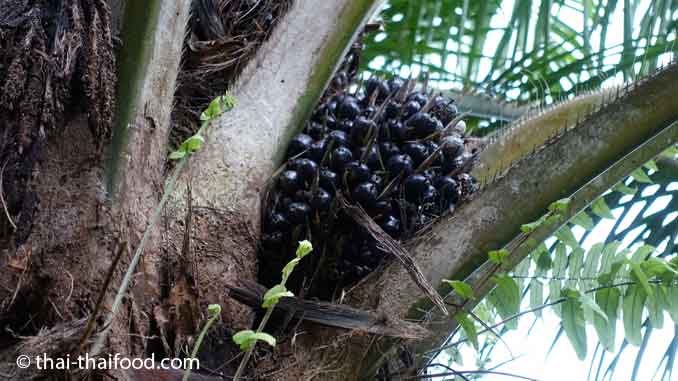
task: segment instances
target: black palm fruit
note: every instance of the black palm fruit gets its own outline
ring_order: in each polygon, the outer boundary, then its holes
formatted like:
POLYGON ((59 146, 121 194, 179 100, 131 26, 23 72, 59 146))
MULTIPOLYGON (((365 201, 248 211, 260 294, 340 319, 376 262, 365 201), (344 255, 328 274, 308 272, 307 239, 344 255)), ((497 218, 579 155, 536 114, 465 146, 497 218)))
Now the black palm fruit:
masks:
POLYGON ((415 168, 419 166, 428 156, 428 151, 425 145, 420 143, 413 142, 409 143, 405 143, 402 147, 402 152, 410 156, 413 162, 415 168))
POLYGON ((394 94, 398 92, 404 84, 404 82, 401 78, 397 77, 393 77, 387 81, 391 94, 394 94))
POLYGON ((371 172, 367 165, 361 163, 357 161, 353 161, 346 164, 345 171, 349 184, 356 184, 361 183, 366 181, 370 178, 371 172))
POLYGON ((281 189, 288 194, 292 195, 299 190, 302 183, 302 181, 297 171, 291 170, 286 170, 279 176, 278 183, 281 189))
POLYGON ((311 121, 308 125, 306 130, 307 134, 313 138, 313 139, 318 140, 323 139, 325 134, 325 127, 321 124, 320 123, 311 121))
POLYGON ((406 176, 412 173, 413 169, 413 162, 411 158, 407 155, 403 154, 398 154, 390 157, 387 163, 387 170, 392 177, 396 176, 402 173, 406 176))
POLYGON ((434 115, 446 126, 458 115, 458 110, 456 106, 452 100, 448 101, 441 96, 437 96, 434 101, 435 102, 430 112, 434 115))
POLYGON ((313 141, 313 139, 309 135, 303 134, 299 134, 293 138, 288 147, 288 156, 293 156, 298 154, 308 149, 313 141))
POLYGON ((277 212, 273 212, 268 215, 267 222, 267 230, 274 231, 283 231, 281 232, 287 231, 290 227, 289 221, 284 214, 277 212))
POLYGON ((324 126, 329 129, 333 130, 337 128, 337 121, 335 117, 331 115, 324 116, 322 121, 324 126))
POLYGON ((277 231, 266 233, 262 234, 262 245, 265 249, 274 250, 279 250, 281 246, 285 243, 286 236, 283 232, 277 231))
POLYGON ((457 175, 457 180, 461 187, 461 192, 463 196, 467 196, 473 193, 478 189, 478 185, 476 181, 472 176, 467 173, 462 173, 457 175))
POLYGON ((336 148, 340 146, 344 146, 345 147, 349 145, 349 143, 347 135, 345 132, 337 130, 333 130, 335 131, 331 131, 328 135, 328 143, 331 142, 333 147, 336 148))
POLYGON ((421 173, 424 177, 426 177, 429 182, 433 183, 438 176, 438 173, 433 169, 429 168, 421 173))
POLYGON ((370 149, 369 147, 369 151, 367 154, 368 147, 364 146, 359 148, 353 152, 354 154, 354 158, 366 164, 371 170, 379 169, 380 167, 379 159, 376 146, 372 145, 370 149))
MULTIPOLYGON (((360 205, 392 238, 407 241, 420 232, 422 227, 444 213, 448 213, 478 188, 469 172, 471 155, 465 146, 465 131, 461 129, 442 130, 458 113, 455 104, 444 97, 416 91, 405 94, 405 82, 397 77, 385 81, 375 77, 365 82, 362 90, 348 90, 354 72, 344 68, 335 76, 328 92, 301 134, 292 139, 287 152, 287 167, 279 176, 264 215, 262 241, 264 249, 262 265, 279 267, 282 260, 293 257, 291 240, 312 239, 314 244, 333 246, 325 268, 319 269, 328 292, 358 280, 375 269, 386 254, 367 231, 339 208, 332 214, 334 197, 341 191, 351 203, 360 205), (264 258, 272 258, 270 264, 264 258)), ((323 290, 323 284, 317 284, 312 288, 323 290)))
POLYGON ((424 193, 424 191, 428 189, 429 183, 428 179, 424 176, 419 174, 414 174, 409 176, 404 180, 403 185, 406 200, 410 201, 415 203, 420 201, 424 193))
POLYGON ((408 121, 408 125, 414 132, 415 136, 420 138, 424 138, 434 133, 442 128, 441 124, 434 118, 427 113, 418 112, 411 117, 408 121))
POLYGON ((287 213, 289 221, 295 224, 303 224, 306 222, 306 218, 310 215, 311 210, 308 204, 301 202, 292 202, 288 207, 287 213))
POLYGON ((417 102, 422 108, 428 101, 428 97, 426 95, 419 92, 414 92, 409 95, 406 99, 409 103, 409 101, 413 101, 417 102))
POLYGON ((425 146, 427 150, 427 155, 431 155, 438 150, 439 146, 440 145, 435 142, 430 140, 423 143, 425 146))
POLYGON ((369 181, 375 184, 380 189, 381 189, 386 185, 385 182, 385 178, 381 175, 377 173, 372 173, 369 179, 369 181))
POLYGON ((294 202, 299 202, 309 204, 312 196, 310 191, 303 190, 299 190, 294 194, 293 199, 294 202))
POLYGON ((320 163, 324 157, 327 148, 327 144, 324 138, 323 140, 318 140, 313 142, 310 146, 308 152, 308 157, 317 163, 320 163))
POLYGON ((421 196, 421 203, 424 204, 431 204, 435 203, 435 202, 438 197, 438 193, 435 187, 434 187, 429 183, 424 191, 421 196))
POLYGON ((401 225, 399 219, 391 215, 387 215, 383 222, 380 225, 383 230, 393 238, 399 238, 401 231, 401 225))
POLYGON ((379 215, 383 216, 391 213, 393 210, 392 206, 390 201, 386 200, 378 200, 375 204, 373 208, 373 212, 377 215, 379 215))
POLYGON ((388 122, 387 126, 389 134, 391 140, 395 142, 399 142, 405 140, 407 136, 407 131, 405 127, 402 122, 394 120, 388 122))
POLYGON ((302 158, 295 162, 295 166, 297 171, 301 176, 303 181, 309 184, 315 177, 318 171, 318 165, 315 161, 306 158, 302 158))
POLYGON ((378 190, 376 185, 370 182, 365 182, 357 185, 353 190, 351 194, 354 201, 360 204, 364 207, 369 208, 376 204, 378 195, 378 190))
POLYGON ((354 123, 352 120, 342 120, 338 122, 337 121, 336 130, 344 132, 348 136, 350 136, 354 123))
POLYGON ((310 120, 314 122, 322 124, 326 114, 325 108, 324 106, 316 109, 313 113, 310 120))
POLYGON ((319 188, 313 193, 310 204, 312 209, 317 211, 322 212, 329 210, 332 200, 332 196, 327 191, 322 188, 319 188))
POLYGON ((442 138, 441 143, 445 145, 442 150, 447 158, 454 158, 463 153, 464 149, 464 140, 457 136, 452 135, 450 136, 446 136, 442 138))
POLYGON ((336 111, 336 115, 339 119, 354 120, 360 113, 360 107, 356 98, 350 95, 346 95, 338 102, 336 111))
POLYGON ((334 170, 339 172, 343 171, 346 164, 353 160, 353 156, 351 152, 348 148, 342 146, 337 148, 333 150, 331 154, 330 161, 331 165, 334 170))
POLYGON ((327 113, 331 114, 332 115, 336 115, 336 112, 339 100, 335 98, 336 99, 334 99, 327 103, 326 108, 327 113))
POLYGON ((384 100, 389 94, 390 90, 389 86, 386 81, 376 77, 372 77, 366 81, 366 98, 371 98, 376 91, 377 95, 377 99, 380 101, 384 100))
POLYGON ((379 153, 384 163, 388 162, 388 159, 394 155, 396 155, 400 153, 400 151, 399 147, 395 144, 391 142, 386 141, 379 144, 379 153))
POLYGON ((389 101, 384 110, 384 117, 387 119, 394 119, 398 117, 401 111, 402 105, 393 100, 389 101))
POLYGON ((412 115, 416 114, 421 109, 421 105, 418 102, 414 101, 409 101, 407 102, 406 102, 402 109, 400 114, 402 119, 405 120, 409 119, 412 115))
POLYGON ((444 159, 442 167, 442 172, 446 174, 460 170, 464 163, 464 159, 463 156, 459 156, 452 158, 444 154, 444 159))
POLYGON ((439 146, 438 144, 434 142, 429 140, 424 143, 426 147, 427 151, 427 158, 432 155, 436 155, 435 156, 432 162, 432 165, 436 167, 440 167, 442 164, 442 159, 443 157, 442 150, 438 150, 439 146))
POLYGON ((332 82, 332 86, 336 89, 342 89, 349 85, 349 80, 346 72, 344 71, 340 71, 333 77, 332 82))
POLYGON ((320 170, 319 181, 319 185, 331 194, 335 194, 335 193, 338 188, 338 177, 336 173, 328 169, 324 168, 320 170))
POLYGON ((452 204, 456 204, 458 202, 460 195, 460 190, 459 186, 455 180, 450 177, 446 176, 441 176, 436 180, 435 185, 441 198, 443 205, 448 206, 452 204))
POLYGON ((371 106, 367 106, 362 110, 361 115, 362 116, 369 118, 370 118, 374 115, 376 111, 375 107, 371 106))
POLYGON ((360 145, 364 143, 366 139, 372 131, 376 130, 376 123, 367 118, 363 116, 361 116, 356 119, 350 134, 350 139, 353 144, 360 145))
POLYGON ((433 104, 430 111, 434 112, 434 110, 438 110, 441 109, 446 106, 448 102, 445 98, 440 95, 437 95, 433 97, 433 104))

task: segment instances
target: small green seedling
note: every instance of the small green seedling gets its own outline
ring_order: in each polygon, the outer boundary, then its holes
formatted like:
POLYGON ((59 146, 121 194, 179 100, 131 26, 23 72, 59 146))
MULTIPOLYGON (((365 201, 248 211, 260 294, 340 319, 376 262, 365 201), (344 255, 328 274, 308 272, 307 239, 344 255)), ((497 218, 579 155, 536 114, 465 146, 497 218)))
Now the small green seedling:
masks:
MULTIPOLYGON (((221 306, 218 304, 212 304, 208 306, 208 319, 200 334, 199 335, 197 340, 191 353, 191 358, 196 358, 200 347, 205 336, 209 329, 216 320, 220 317, 221 313, 221 306)), ((187 381, 189 378, 191 372, 190 368, 186 369, 182 378, 182 381, 187 381)))
POLYGON ((236 100, 233 96, 228 94, 224 94, 215 98, 201 114, 200 119, 202 121, 209 121, 218 117, 225 112, 229 111, 236 106, 236 100))
POLYGON ((276 344, 276 339, 272 336, 264 332, 260 332, 258 333, 251 330, 244 330, 237 333, 233 336, 234 342, 239 345, 242 351, 247 351, 254 347, 255 343, 259 340, 265 341, 269 345, 274 347, 276 344))
POLYGON ((169 155, 169 160, 178 160, 182 159, 188 155, 201 149, 205 142, 204 138, 200 135, 205 126, 212 120, 218 117, 225 112, 230 111, 236 104, 235 98, 230 95, 226 94, 221 96, 216 97, 201 114, 200 119, 203 123, 198 132, 194 135, 186 139, 180 146, 180 147, 169 155))
POLYGON ((237 381, 242 374, 256 345, 257 341, 261 340, 274 347, 276 344, 276 339, 263 331, 276 305, 282 297, 292 297, 295 295, 286 289, 285 285, 289 277, 302 258, 311 253, 313 249, 311 242, 305 240, 300 242, 296 253, 296 257, 286 264, 282 271, 281 282, 270 289, 265 293, 263 300, 262 307, 267 310, 263 318, 256 331, 248 330, 237 332, 233 337, 233 341, 239 346, 242 351, 245 351, 245 355, 241 361, 233 380, 237 381))

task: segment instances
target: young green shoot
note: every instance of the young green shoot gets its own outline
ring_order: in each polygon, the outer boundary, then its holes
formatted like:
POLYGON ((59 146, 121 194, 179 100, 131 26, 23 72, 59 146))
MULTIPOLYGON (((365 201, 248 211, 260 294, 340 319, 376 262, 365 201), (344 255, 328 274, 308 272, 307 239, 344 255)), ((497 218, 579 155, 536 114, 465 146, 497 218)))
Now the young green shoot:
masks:
MULTIPOLYGON (((218 304, 212 304, 208 306, 208 319, 205 325, 200 333, 191 353, 190 359, 196 358, 200 347, 205 336, 208 331, 215 321, 220 317, 221 313, 221 306, 218 304)), ((187 381, 189 378, 191 372, 191 368, 186 369, 182 378, 182 381, 187 381)))
POLYGON ((204 140, 200 134, 205 129, 209 126, 212 120, 222 114, 231 110, 235 105, 235 98, 227 94, 214 99, 201 116, 202 124, 196 135, 187 139, 178 150, 170 154, 170 159, 179 160, 171 176, 165 185, 161 199, 150 218, 143 235, 136 249, 117 292, 113 303, 109 312, 104 320, 103 329, 97 338, 92 348, 92 353, 100 353, 103 348, 106 338, 111 327, 114 317, 121 305, 134 273, 143 253, 146 244, 171 194, 172 194, 178 178, 186 164, 190 154, 196 151, 202 147, 204 140))
POLYGON ((248 330, 238 332, 233 337, 234 342, 240 346, 241 350, 245 351, 245 354, 239 365, 233 380, 236 381, 240 378, 255 348, 257 341, 261 340, 274 347, 276 344, 276 339, 263 331, 276 305, 282 297, 294 297, 293 293, 287 290, 285 285, 289 277, 302 258, 311 253, 313 249, 311 242, 305 240, 300 242, 296 252, 296 257, 289 262, 283 269, 281 282, 270 289, 265 293, 262 307, 267 310, 256 331, 248 330))

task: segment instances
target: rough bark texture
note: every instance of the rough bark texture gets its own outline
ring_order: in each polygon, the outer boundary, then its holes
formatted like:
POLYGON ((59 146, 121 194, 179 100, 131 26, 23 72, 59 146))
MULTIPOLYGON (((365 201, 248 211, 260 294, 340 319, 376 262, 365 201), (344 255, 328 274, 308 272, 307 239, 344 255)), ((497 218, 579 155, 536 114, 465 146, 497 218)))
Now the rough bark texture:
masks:
POLYGON ((4 116, 0 122, 0 172, 3 216, 0 220, 0 247, 13 251, 27 240, 33 227, 33 218, 41 200, 33 187, 48 138, 63 133, 70 119, 85 109, 88 116, 87 124, 92 135, 81 140, 83 145, 95 145, 99 150, 108 140, 112 127, 115 74, 109 8, 104 1, 85 2, 77 0, 55 2, 35 0, 31 1, 4 1, 0 7, 0 112, 4 116))
POLYGON ((64 323, 59 323, 51 327, 42 329, 34 335, 23 337, 19 345, 17 345, 14 351, 6 350, 0 353, 0 366, 3 372, 0 376, 3 380, 7 379, 12 380, 29 380, 37 378, 44 379, 64 379, 66 371, 60 370, 40 371, 34 366, 22 369, 15 366, 18 356, 29 356, 30 360, 38 356, 45 356, 49 358, 53 358, 66 357, 79 343, 85 324, 85 318, 64 323))
MULTIPOLYGON (((74 0, 61 2, 39 1, 7 1, 0 5, 0 78, 2 89, 0 100, 0 140, 2 213, 0 219, 0 268, 0 322, 21 334, 34 334, 44 326, 50 326, 57 322, 81 317, 87 313, 89 296, 96 284, 97 272, 106 265, 97 254, 109 250, 110 238, 96 243, 105 208, 101 177, 102 148, 109 140, 112 125, 115 76, 110 11, 104 1, 84 2, 74 0)), ((4 331, 0 338, 12 342, 4 331)))
MULTIPOLYGON (((120 75, 118 97, 117 124, 105 178, 112 200, 117 219, 123 223, 120 237, 129 243, 130 248, 136 248, 163 191, 167 141, 172 103, 184 35, 189 13, 189 4, 182 2, 130 2, 126 3, 121 36, 126 43, 121 50, 120 75)), ((146 246, 144 256, 137 269, 138 273, 129 291, 130 295, 124 307, 113 321, 109 351, 138 355, 152 352, 154 342, 146 339, 156 334, 154 312, 160 301, 163 261, 164 256, 160 246, 161 235, 157 228, 146 246)), ((129 262, 130 250, 119 265, 118 274, 124 273, 129 262)), ((112 289, 117 291, 121 276, 113 278, 112 289)))
POLYGON ((219 369, 219 373, 232 376, 238 364, 234 361, 228 362, 239 354, 239 350, 229 338, 239 330, 250 329, 254 315, 251 309, 231 298, 227 291, 227 285, 237 284, 243 280, 256 280, 256 258, 252 254, 256 252, 256 242, 250 226, 242 221, 241 217, 228 210, 197 206, 190 208, 190 212, 182 218, 186 211, 179 208, 169 208, 163 230, 163 252, 161 274, 161 303, 154 311, 154 318, 158 327, 158 334, 165 336, 171 348, 163 348, 164 343, 156 339, 155 347, 162 348, 162 352, 177 355, 186 355, 186 348, 191 346, 205 320, 208 304, 219 303, 222 308, 222 316, 212 329, 201 350, 201 366, 208 369, 219 369))
MULTIPOLYGON (((43 20, 48 24, 63 17, 68 21, 55 33, 65 43, 63 59, 47 61, 44 65, 56 65, 53 69, 37 71, 48 76, 44 81, 24 72, 24 78, 47 86, 43 94, 50 94, 50 83, 82 84, 68 90, 74 94, 55 93, 52 100, 35 98, 35 92, 26 92, 27 99, 57 106, 54 116, 39 108, 31 110, 43 118, 30 133, 35 143, 42 139, 44 161, 26 170, 27 182, 23 189, 35 192, 36 206, 30 233, 19 247, 6 249, 0 259, 2 268, 0 298, 3 302, 0 320, 19 335, 33 335, 44 328, 90 316, 107 271, 120 246, 135 247, 162 190, 170 109, 189 6, 182 2, 165 2, 153 13, 151 4, 142 10, 151 16, 145 22, 162 25, 151 34, 121 35, 131 49, 135 47, 133 39, 142 39, 149 47, 146 60, 122 63, 121 68, 131 64, 142 73, 134 87, 134 97, 121 99, 128 112, 118 132, 126 131, 125 139, 108 152, 122 174, 112 193, 105 188, 111 173, 100 147, 109 141, 111 122, 105 123, 102 118, 112 118, 113 71, 105 71, 114 65, 110 26, 111 16, 105 2, 60 2, 68 14, 50 14, 52 2, 33 2, 35 13, 53 19, 43 20), (78 25, 78 9, 91 19, 89 24, 78 25), (60 129, 57 133, 46 133, 51 124, 60 129), (76 105, 84 103, 87 107, 87 113, 76 105), (105 54, 91 55, 106 47, 105 54), (78 54, 89 58, 81 63, 78 54), (56 119, 44 122, 47 115, 56 119)), ((140 267, 130 299, 114 322, 109 349, 124 354, 144 355, 148 349, 147 337, 152 335, 152 311, 159 298, 160 251, 156 242, 161 237, 157 234, 147 249, 149 253, 140 267)), ((2 330, 2 358, 10 358, 17 345, 31 344, 2 330)), ((124 251, 121 267, 115 271, 113 286, 117 286, 125 264, 129 263, 129 251, 124 251)), ((13 363, 3 363, 2 373, 14 372, 13 363)), ((42 61, 23 57, 18 64, 37 63, 42 61)), ((128 7, 127 12, 140 11, 128 7)))

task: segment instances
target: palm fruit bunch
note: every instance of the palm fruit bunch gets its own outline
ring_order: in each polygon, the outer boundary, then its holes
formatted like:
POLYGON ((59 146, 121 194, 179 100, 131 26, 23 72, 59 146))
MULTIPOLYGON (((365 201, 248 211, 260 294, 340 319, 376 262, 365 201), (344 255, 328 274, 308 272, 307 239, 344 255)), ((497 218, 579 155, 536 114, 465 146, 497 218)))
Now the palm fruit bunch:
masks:
POLYGON ((426 91, 426 85, 416 91, 414 80, 369 78, 354 92, 349 92, 350 82, 345 73, 340 72, 334 77, 329 90, 302 131, 292 139, 287 148, 286 161, 276 174, 264 206, 260 279, 269 271, 274 282, 281 267, 292 257, 295 243, 302 239, 311 239, 318 253, 314 263, 306 269, 306 280, 320 276, 324 283, 339 287, 359 280, 375 269, 387 256, 365 230, 343 213, 336 199, 338 192, 351 204, 359 204, 379 226, 394 239, 404 241, 415 236, 435 219, 450 212, 477 188, 475 181, 468 173, 474 157, 466 148, 463 123, 458 124, 458 111, 453 101, 426 91))

